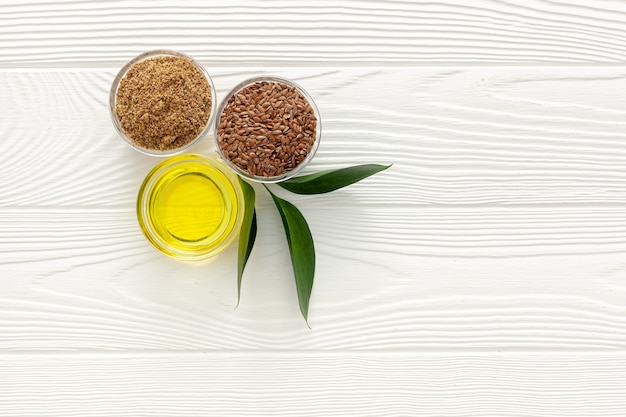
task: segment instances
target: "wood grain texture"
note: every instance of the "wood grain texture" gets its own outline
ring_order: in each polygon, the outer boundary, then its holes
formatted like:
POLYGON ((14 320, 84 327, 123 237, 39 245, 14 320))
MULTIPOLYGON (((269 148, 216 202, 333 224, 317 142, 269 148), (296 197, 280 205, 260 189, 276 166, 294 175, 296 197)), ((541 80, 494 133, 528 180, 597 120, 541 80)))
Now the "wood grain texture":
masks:
MULTIPOLYGON (((626 2, 609 0, 443 1, 191 1, 32 0, 0 3, 0 417, 281 416, 618 417, 626 416, 626 71, 626 2), (136 153, 116 137, 107 109, 109 87, 118 69, 134 55, 155 48, 174 48, 198 58, 213 76, 220 97, 243 79, 261 74, 280 75, 299 81, 314 97, 323 117, 323 141, 308 172, 365 163, 394 163, 392 168, 353 186, 324 196, 295 196, 277 188, 278 195, 296 203, 309 221, 319 253, 308 328, 300 317, 284 232, 268 195, 258 187, 259 237, 244 278, 241 304, 236 311, 236 248, 206 263, 191 266, 162 257, 143 238, 135 220, 135 197, 141 181, 157 160, 136 153)), ((212 136, 194 150, 213 153, 212 136)))
POLYGON ((626 408, 626 360, 623 355, 578 355, 416 356, 340 354, 316 355, 222 353, 218 354, 152 355, 0 355, 0 415, 16 417, 68 417, 125 416, 184 417, 213 415, 226 416, 392 416, 527 417, 622 417, 626 408))
MULTIPOLYGON (((560 67, 347 69, 286 69, 279 74, 295 79, 311 92, 323 114, 322 144, 309 171, 369 162, 394 163, 393 168, 348 188, 325 196, 296 196, 276 191, 297 204, 310 222, 318 251, 318 269, 311 305, 311 332, 299 317, 289 258, 279 218, 266 194, 259 188, 259 237, 243 285, 242 304, 236 312, 236 251, 231 249, 206 265, 194 266, 166 259, 150 247, 135 224, 134 203, 139 184, 156 160, 136 153, 116 137, 107 113, 107 92, 115 70, 3 70, 0 103, 7 120, 0 127, 0 175, 4 180, 0 198, 0 351, 202 351, 208 349, 349 350, 417 352, 564 351, 623 351, 626 346, 626 237, 625 121, 624 70, 620 68, 564 68, 560 67)), ((221 96, 241 79, 266 70, 234 68, 213 74, 221 96)), ((195 150, 211 153, 215 149, 209 137, 195 150)))
POLYGON ((484 0, 468 2, 448 1, 369 1, 345 0, 329 2, 301 1, 297 2, 237 0, 225 4, 221 2, 187 1, 183 4, 174 0, 152 2, 99 0, 95 1, 45 0, 1 4, 0 13, 0 66, 120 65, 144 50, 166 48, 184 51, 215 66, 252 65, 383 65, 438 63, 624 63, 626 56, 626 3, 618 1, 556 1, 540 0, 511 2, 484 0))

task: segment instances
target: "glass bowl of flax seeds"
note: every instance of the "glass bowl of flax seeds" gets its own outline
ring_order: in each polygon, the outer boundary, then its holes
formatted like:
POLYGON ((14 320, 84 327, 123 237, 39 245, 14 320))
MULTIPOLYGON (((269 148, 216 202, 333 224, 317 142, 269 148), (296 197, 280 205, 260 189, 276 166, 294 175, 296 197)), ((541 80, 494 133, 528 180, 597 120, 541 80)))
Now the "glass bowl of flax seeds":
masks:
POLYGON ((203 66, 189 56, 179 52, 167 50, 154 50, 139 55, 126 64, 117 75, 111 87, 109 99, 111 115, 115 129, 125 142, 142 153, 154 156, 168 156, 184 152, 199 142, 206 134, 213 124, 217 103, 213 81, 203 66))
POLYGON ((300 86, 294 82, 284 78, 267 76, 249 79, 237 85, 227 94, 218 107, 215 134, 217 150, 227 165, 239 175, 252 181, 269 183, 282 181, 294 176, 306 166, 314 156, 320 143, 321 123, 319 112, 311 96, 300 86))

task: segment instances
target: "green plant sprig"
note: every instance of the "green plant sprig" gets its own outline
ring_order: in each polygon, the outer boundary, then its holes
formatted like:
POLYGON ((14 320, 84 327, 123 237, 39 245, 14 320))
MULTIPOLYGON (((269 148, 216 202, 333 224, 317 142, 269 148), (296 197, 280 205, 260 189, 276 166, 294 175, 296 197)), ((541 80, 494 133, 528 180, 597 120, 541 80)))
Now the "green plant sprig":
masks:
POLYGON ((237 302, 238 307, 241 295, 241 285, 244 270, 254 245, 257 233, 257 219, 255 205, 255 192, 253 187, 239 177, 238 178, 243 193, 244 201, 244 212, 240 235, 238 243, 238 272, 237 291, 238 295, 237 302))
MULTIPOLYGON (((269 188, 265 186, 273 201, 280 215, 285 232, 290 253, 297 291, 300 311, 308 326, 308 319, 309 303, 313 286, 315 270, 315 250, 313 238, 306 220, 300 211, 291 203, 276 196, 269 188)), ((391 165, 367 164, 332 170, 327 170, 286 180, 277 185, 293 193, 310 195, 327 193, 355 183, 390 167, 391 165)), ((242 277, 256 239, 257 231, 254 188, 240 177, 239 181, 243 192, 245 208, 238 246, 238 278, 237 282, 238 296, 237 306, 240 300, 242 277)))

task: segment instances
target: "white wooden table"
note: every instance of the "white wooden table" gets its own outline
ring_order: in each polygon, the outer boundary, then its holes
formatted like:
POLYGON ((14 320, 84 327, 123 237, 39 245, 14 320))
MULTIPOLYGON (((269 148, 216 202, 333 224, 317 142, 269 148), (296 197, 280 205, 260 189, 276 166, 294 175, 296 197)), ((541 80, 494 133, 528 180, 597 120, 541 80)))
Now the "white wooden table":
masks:
MULTIPOLYGON (((626 1, 309 1, 225 2, 37 0, 0 4, 0 416, 456 416, 626 416, 626 1), (297 80, 315 97, 325 128, 319 150, 307 172, 365 163, 394 163, 391 169, 351 187, 324 196, 304 197, 279 193, 294 202, 307 217, 317 245, 318 261, 308 329, 300 316, 283 229, 267 193, 258 187, 259 237, 244 280, 241 306, 236 305, 236 248, 231 248, 201 268, 163 257, 146 242, 136 223, 134 205, 139 184, 157 160, 134 152, 116 136, 108 114, 108 91, 115 74, 132 56, 156 48, 176 49, 199 59, 213 76, 220 98, 239 81, 258 74, 274 74, 297 80)), ((193 150, 212 153, 212 137, 193 150)))

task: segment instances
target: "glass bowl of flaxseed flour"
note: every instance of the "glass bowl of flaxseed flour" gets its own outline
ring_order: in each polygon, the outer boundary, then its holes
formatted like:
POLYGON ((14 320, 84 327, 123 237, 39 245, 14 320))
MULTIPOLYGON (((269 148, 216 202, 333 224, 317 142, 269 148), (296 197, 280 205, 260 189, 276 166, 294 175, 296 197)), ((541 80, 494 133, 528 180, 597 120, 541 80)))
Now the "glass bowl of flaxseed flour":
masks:
POLYGON ((139 55, 126 64, 117 75, 112 85, 109 98, 110 110, 114 126, 121 138, 136 150, 152 156, 169 156, 187 151, 201 140, 208 132, 214 121, 217 103, 213 81, 203 66, 189 56, 179 52, 167 50, 154 50, 139 55))

